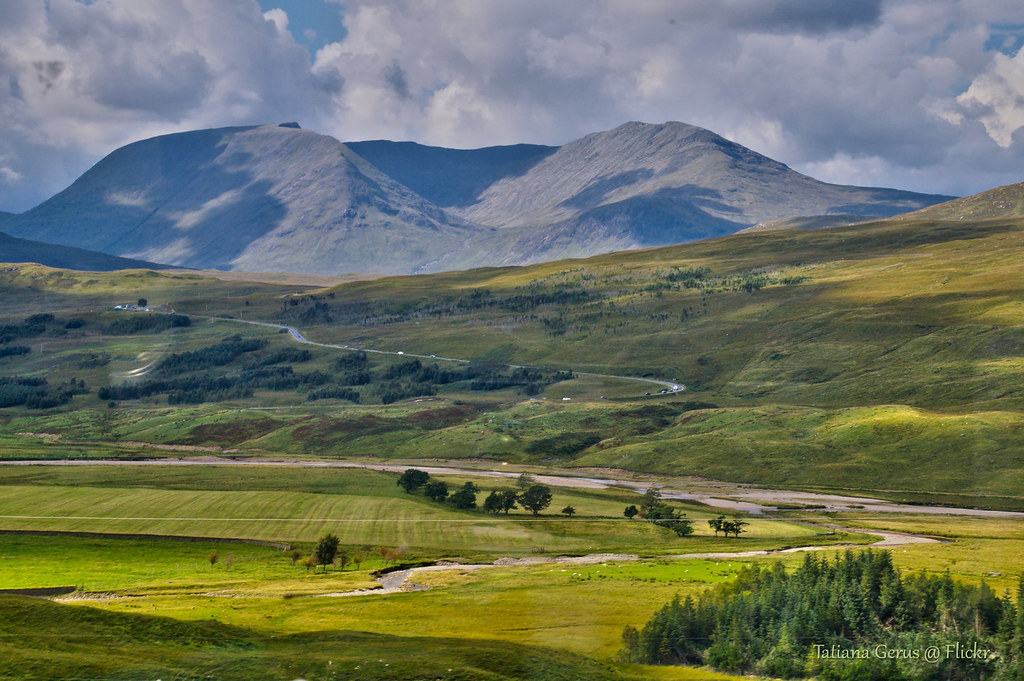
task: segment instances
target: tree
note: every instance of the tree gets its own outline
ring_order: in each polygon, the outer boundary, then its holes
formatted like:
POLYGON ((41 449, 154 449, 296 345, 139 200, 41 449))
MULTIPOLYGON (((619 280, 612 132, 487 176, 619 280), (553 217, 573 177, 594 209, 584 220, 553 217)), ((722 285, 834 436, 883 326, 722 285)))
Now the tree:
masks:
POLYGON ((545 485, 534 484, 518 496, 517 500, 524 508, 531 511, 533 515, 537 515, 551 504, 552 496, 550 489, 545 485))
POLYGON ((568 505, 560 511, 565 515, 570 517, 575 514, 576 510, 573 506, 568 505))
POLYGON ((466 482, 462 488, 450 496, 449 500, 456 508, 463 509, 471 509, 476 508, 476 494, 479 489, 473 482, 466 482))
POLYGON ((639 512, 638 508, 634 505, 630 505, 625 508, 624 512, 624 516, 629 519, 632 520, 639 512))
POLYGON ((314 572, 318 564, 316 556, 308 556, 303 562, 307 573, 313 570, 314 572))
POLYGON ((429 474, 424 471, 416 469, 408 469, 397 479, 397 485, 403 488, 406 493, 411 493, 428 482, 429 478, 429 474))
POLYGON ((302 556, 302 552, 298 549, 292 549, 289 554, 292 564, 295 565, 302 556))
POLYGON ((435 480, 427 483, 424 487, 424 494, 433 501, 440 502, 449 496, 448 485, 444 482, 435 480))
POLYGON ((147 307, 148 303, 147 299, 145 298, 139 298, 137 301, 137 307, 143 308, 147 307))
POLYGON ((329 533, 320 539, 315 549, 314 554, 319 564, 326 566, 333 564, 335 558, 338 552, 340 541, 338 537, 329 533))
POLYGON ((693 535, 693 521, 685 519, 683 514, 666 503, 660 500, 660 496, 655 489, 655 494, 645 495, 645 505, 639 513, 651 523, 671 530, 681 537, 693 535))
POLYGON ((740 533, 745 532, 744 526, 750 524, 738 518, 733 520, 723 520, 721 527, 722 531, 727 537, 732 533, 737 539, 740 533))
POLYGON ((218 552, 215 550, 210 552, 207 559, 211 567, 214 567, 218 560, 219 559, 218 552))
POLYGON ((517 507, 518 494, 513 490, 509 489, 501 490, 501 510, 507 515, 509 511, 517 507))
POLYGON ((682 537, 690 536, 694 533, 693 526, 693 521, 682 518, 681 514, 673 518, 655 521, 655 524, 665 527, 673 531, 677 536, 682 537))
POLYGON ((367 558, 364 552, 361 551, 354 554, 352 560, 355 565, 357 570, 360 569, 361 563, 367 558))
POLYGON ((708 524, 710 528, 714 531, 715 537, 723 530, 723 526, 726 521, 725 515, 721 515, 716 518, 708 520, 708 524))
POLYGON ((348 555, 343 553, 339 553, 335 558, 334 563, 343 571, 350 560, 348 555))
POLYGON ((483 511, 496 515, 502 510, 502 494, 498 490, 494 490, 485 498, 483 505, 483 511))
POLYGON ((535 484, 535 477, 529 473, 524 471, 516 478, 516 486, 521 492, 525 492, 529 487, 535 484))
POLYGON ((647 518, 651 517, 651 510, 664 503, 661 500, 661 493, 658 488, 652 487, 647 489, 644 495, 639 510, 640 517, 647 518))

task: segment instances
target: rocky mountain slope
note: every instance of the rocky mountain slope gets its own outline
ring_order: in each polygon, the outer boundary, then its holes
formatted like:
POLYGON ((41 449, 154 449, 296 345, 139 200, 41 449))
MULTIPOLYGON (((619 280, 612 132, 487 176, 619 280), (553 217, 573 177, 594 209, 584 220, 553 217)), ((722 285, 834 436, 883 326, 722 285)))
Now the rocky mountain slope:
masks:
POLYGON ((128 145, 107 156, 63 192, 6 224, 15 235, 188 267, 325 274, 366 270, 385 273, 410 272, 445 251, 458 248, 474 229, 383 174, 333 138, 288 126, 264 126, 197 131, 159 137, 128 145))
POLYGON ((4 230, 16 236, 189 267, 318 274, 351 272, 408 273, 534 262, 690 241, 727 234, 765 221, 836 213, 887 216, 915 210, 949 198, 894 190, 838 186, 822 183, 702 128, 679 123, 628 123, 610 131, 592 134, 559 148, 527 145, 461 150, 385 141, 342 143, 291 124, 196 131, 159 137, 128 145, 107 156, 67 189, 34 209, 0 222, 4 230))

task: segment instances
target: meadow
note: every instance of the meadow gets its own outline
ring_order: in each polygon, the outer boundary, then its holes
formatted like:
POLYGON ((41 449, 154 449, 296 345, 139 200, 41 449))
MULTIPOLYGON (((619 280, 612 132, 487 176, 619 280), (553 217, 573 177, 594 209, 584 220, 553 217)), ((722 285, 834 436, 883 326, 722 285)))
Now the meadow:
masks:
MULTIPOLYGON (((552 564, 461 569, 417 575, 411 581, 419 591, 326 598, 318 596, 376 588, 373 574, 387 566, 377 544, 403 548, 402 562, 413 565, 442 559, 486 563, 500 557, 634 551, 658 555, 870 540, 866 535, 833 534, 782 519, 753 519, 741 539, 713 537, 703 520, 715 514, 693 505, 679 507, 697 521, 697 536, 681 538, 666 529, 621 517, 624 504, 640 502, 640 494, 623 490, 554 489, 553 506, 538 518, 514 510, 508 518, 451 509, 399 489, 396 474, 353 469, 336 470, 290 467, 127 464, 116 466, 0 466, 1 528, 20 532, 0 535, 0 590, 75 585, 79 591, 56 605, 2 596, 8 621, 37 621, 33 632, 21 626, 9 628, 5 673, 12 678, 133 677, 145 673, 178 674, 180 678, 241 678, 261 663, 285 677, 298 668, 309 678, 419 678, 420 665, 443 670, 438 678, 649 678, 642 667, 615 663, 623 622, 641 623, 665 598, 728 578, 742 564, 739 560, 609 560, 595 565, 552 564), (346 556, 364 555, 340 569, 311 571, 292 557, 309 555, 319 535, 337 532, 346 556), (64 627, 83 618, 88 624, 55 655, 45 652, 64 627), (284 547, 221 542, 217 538, 284 541, 284 547), (566 519, 555 510, 565 504, 576 506, 579 515, 566 519), (385 671, 366 672, 373 659, 391 660, 385 671), (311 662, 349 665, 346 670, 316 668, 311 662), (319 653, 306 654, 315 641, 319 653)), ((468 481, 493 486, 493 477, 446 476, 452 488, 468 481)))
MULTIPOLYGON (((701 559, 682 554, 866 545, 871 531, 889 529, 947 539, 888 548, 903 573, 922 570, 1012 593, 1023 567, 1024 541, 1017 519, 844 513, 792 508, 748 521, 740 538, 715 537, 706 523, 719 511, 695 503, 672 505, 695 523, 691 538, 622 513, 641 498, 632 489, 553 489, 553 503, 538 518, 520 509, 494 516, 404 493, 392 473, 285 464, 349 461, 543 472, 554 467, 684 488, 716 481, 873 496, 907 502, 1024 510, 1022 285, 1019 270, 1024 222, 1015 219, 962 222, 911 219, 811 232, 779 232, 531 266, 347 282, 246 280, 189 272, 82 273, 18 264, 0 271, 2 348, 0 359, 0 465, 0 589, 77 586, 75 596, 55 603, 0 594, 0 678, 615 679, 725 679, 709 669, 637 666, 621 660, 623 627, 641 627, 664 603, 729 581, 748 562, 798 565, 800 553, 701 559), (474 389, 472 381, 414 382, 401 354, 423 354, 422 367, 452 368, 472 362, 507 374, 516 365, 577 374, 525 393, 523 384, 474 389), (365 399, 309 399, 313 389, 344 386, 354 348, 376 350, 365 399), (412 574, 404 591, 375 593, 382 570, 438 561, 479 565, 412 574), (336 533, 349 562, 341 569, 309 569, 302 563, 325 533, 336 533), (142 386, 162 374, 203 387, 100 396, 101 388, 142 386), (310 339, 349 348, 300 346, 281 329, 238 324, 239 319, 293 325, 310 339), (548 561, 593 553, 638 555, 586 565, 548 561), (665 379, 687 386, 677 394, 615 376, 665 379), (382 403, 391 382, 406 390, 420 383, 431 391, 382 403), (110 309, 140 298, 162 311, 143 314, 110 309), (190 316, 188 326, 169 323, 171 312, 190 316), (506 564, 531 555, 542 563, 506 564), (230 391, 244 375, 250 389, 230 391)), ((512 482, 468 473, 444 477, 452 489, 473 481, 485 495, 512 482)))

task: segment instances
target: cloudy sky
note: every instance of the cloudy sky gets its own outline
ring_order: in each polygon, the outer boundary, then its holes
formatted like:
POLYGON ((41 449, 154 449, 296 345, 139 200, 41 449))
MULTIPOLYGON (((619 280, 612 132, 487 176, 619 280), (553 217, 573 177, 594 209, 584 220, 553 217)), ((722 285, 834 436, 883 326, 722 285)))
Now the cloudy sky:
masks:
POLYGON ((126 143, 154 135, 197 128, 291 121, 342 140, 407 139, 433 145, 471 147, 522 142, 558 144, 632 120, 655 122, 676 120, 703 126, 822 180, 965 195, 1024 178, 1024 13, 1015 0, 0 0, 0 210, 23 211, 63 188, 104 155, 126 143))

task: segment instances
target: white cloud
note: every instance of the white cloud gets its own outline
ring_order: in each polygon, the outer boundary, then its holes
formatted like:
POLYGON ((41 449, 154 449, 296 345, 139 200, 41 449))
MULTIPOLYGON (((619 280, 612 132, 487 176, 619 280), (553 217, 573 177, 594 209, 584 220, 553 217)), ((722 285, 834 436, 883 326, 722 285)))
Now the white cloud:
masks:
POLYGON ((975 78, 966 91, 955 100, 961 109, 950 114, 951 119, 959 122, 967 118, 975 118, 983 124, 990 137, 1003 148, 1011 147, 1014 133, 1024 125, 1024 49, 1022 49, 1012 58, 1000 53, 994 55, 991 69, 975 78))
POLYGON ((101 156, 128 142, 158 134, 197 128, 303 119, 310 127, 329 117, 331 95, 338 83, 311 73, 308 53, 287 30, 287 16, 281 9, 262 13, 254 0, 111 0, 89 4, 68 0, 6 0, 0 9, 0 117, 6 129, 0 140, 0 155, 6 156, 11 170, 32 179, 30 192, 0 194, 0 208, 24 209, 62 188, 101 156))
POLYGON ((993 53, 994 26, 1016 22, 1019 9, 1001 0, 823 0, 818 4, 795 0, 518 0, 339 0, 346 37, 319 50, 313 60, 290 33, 288 13, 278 8, 262 12, 255 0, 109 0, 87 4, 79 0, 6 0, 0 8, 0 154, 8 171, 24 177, 17 192, 0 187, 0 209, 23 209, 59 190, 104 154, 132 140, 179 130, 291 120, 344 140, 386 138, 461 147, 530 142, 557 144, 631 120, 678 120, 707 127, 806 172, 822 172, 826 179, 960 193, 985 189, 984 182, 1014 179, 1024 151, 1012 143, 1014 131, 1024 124, 1024 57, 993 53))

